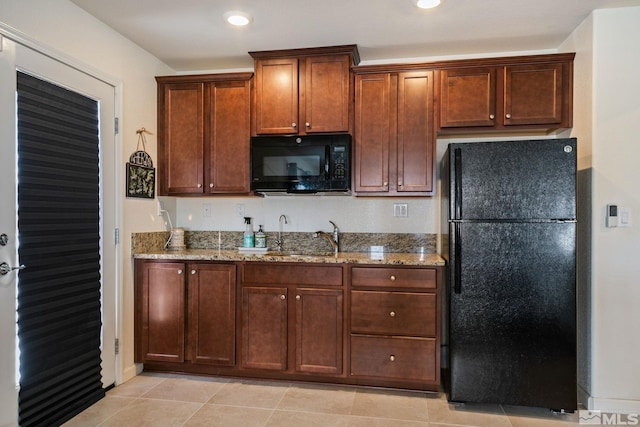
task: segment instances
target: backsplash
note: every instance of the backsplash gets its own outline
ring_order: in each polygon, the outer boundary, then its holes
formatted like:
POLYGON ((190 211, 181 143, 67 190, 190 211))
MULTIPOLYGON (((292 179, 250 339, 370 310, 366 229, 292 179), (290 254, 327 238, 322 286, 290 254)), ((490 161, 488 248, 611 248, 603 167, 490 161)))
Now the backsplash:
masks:
MULTIPOLYGON (((437 234, 383 233, 340 233, 340 251, 345 252, 369 252, 372 246, 382 246, 385 253, 436 253, 437 234)), ((227 231, 185 231, 185 242, 188 249, 214 249, 233 250, 242 246, 242 240, 243 232, 227 231)), ((282 232, 283 251, 294 251, 306 253, 323 252, 331 251, 331 245, 322 237, 314 238, 312 232, 282 232)), ((132 233, 132 254, 152 252, 163 249, 166 242, 169 237, 169 232, 132 233)), ((267 246, 276 251, 275 243, 278 233, 267 233, 267 246)))

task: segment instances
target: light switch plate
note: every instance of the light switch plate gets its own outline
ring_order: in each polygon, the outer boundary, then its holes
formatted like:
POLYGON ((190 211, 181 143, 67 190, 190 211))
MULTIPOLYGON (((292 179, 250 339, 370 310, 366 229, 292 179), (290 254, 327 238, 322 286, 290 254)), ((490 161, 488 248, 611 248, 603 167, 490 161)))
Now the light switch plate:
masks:
POLYGON ((619 217, 618 226, 621 227, 631 227, 632 223, 632 221, 631 208, 620 207, 619 210, 619 217))
POLYGON ((396 217, 408 217, 408 204, 404 203, 394 203, 393 208, 394 206, 394 211, 393 216, 396 217))

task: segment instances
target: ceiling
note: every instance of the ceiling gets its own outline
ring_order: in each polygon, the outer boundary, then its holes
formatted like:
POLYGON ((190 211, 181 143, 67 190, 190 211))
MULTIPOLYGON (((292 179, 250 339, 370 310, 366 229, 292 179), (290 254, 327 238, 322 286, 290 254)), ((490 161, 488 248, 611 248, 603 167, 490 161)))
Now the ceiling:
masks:
POLYGON ((357 44, 363 63, 393 62, 399 60, 501 54, 507 52, 547 51, 556 49, 593 9, 640 5, 640 0, 444 0, 440 7, 432 10, 417 9, 412 0, 111 0, 70 0, 145 49, 178 72, 253 68, 253 62, 247 52, 254 51, 357 44), (233 28, 223 20, 223 14, 231 10, 241 10, 253 16, 253 22, 246 28, 233 28))

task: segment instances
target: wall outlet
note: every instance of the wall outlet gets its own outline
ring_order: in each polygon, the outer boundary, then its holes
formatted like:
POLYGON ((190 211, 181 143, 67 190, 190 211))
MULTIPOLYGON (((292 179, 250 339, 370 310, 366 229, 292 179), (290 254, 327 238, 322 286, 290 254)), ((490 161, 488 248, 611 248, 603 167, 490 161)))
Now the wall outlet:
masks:
POLYGON ((162 216, 165 211, 163 202, 159 200, 157 200, 157 214, 158 216, 162 216))
POLYGON ((207 218, 210 217, 211 217, 211 204, 209 203, 206 203, 202 204, 202 216, 207 218))
POLYGON ((396 203, 392 206, 394 207, 393 216, 396 217, 408 217, 408 204, 404 203, 396 203))
POLYGON ((238 217, 245 217, 245 206, 246 205, 238 203, 240 204, 236 204, 236 213, 238 217))

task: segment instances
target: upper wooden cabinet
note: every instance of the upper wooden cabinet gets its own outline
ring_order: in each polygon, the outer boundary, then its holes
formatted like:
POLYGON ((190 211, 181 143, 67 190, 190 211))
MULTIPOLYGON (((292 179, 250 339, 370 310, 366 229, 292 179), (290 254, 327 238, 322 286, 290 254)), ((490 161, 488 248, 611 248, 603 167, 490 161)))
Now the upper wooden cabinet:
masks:
POLYGON ((438 128, 440 133, 453 133, 463 131, 537 129, 567 128, 572 126, 573 52, 572 54, 548 55, 495 59, 492 65, 489 60, 468 60, 449 63, 435 73, 438 81, 436 94, 437 104, 438 128))
POLYGON ((350 66, 359 62, 358 52, 355 45, 333 47, 277 51, 249 52, 255 60, 255 84, 253 126, 253 135, 270 134, 300 134, 349 132, 353 98, 353 91, 350 66))
POLYGON ((194 195, 239 194, 249 193, 249 163, 251 88, 252 73, 200 75, 156 77, 158 85, 158 157, 159 195, 194 195))
POLYGON ((433 114, 433 71, 421 70, 408 72, 356 73, 355 82, 356 87, 355 102, 355 166, 354 189, 357 195, 396 196, 431 195, 435 192, 434 179, 435 141, 433 114))

